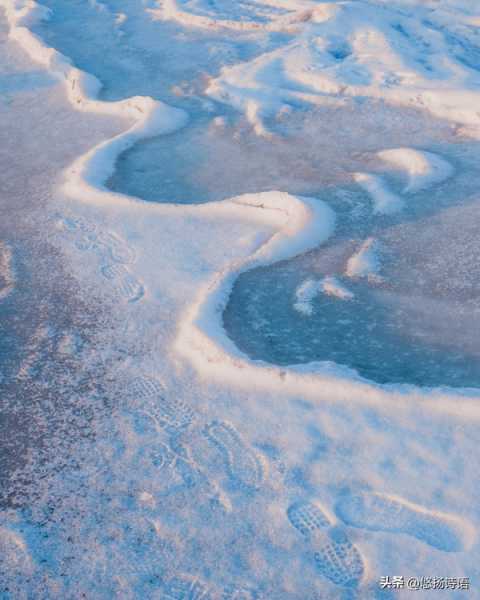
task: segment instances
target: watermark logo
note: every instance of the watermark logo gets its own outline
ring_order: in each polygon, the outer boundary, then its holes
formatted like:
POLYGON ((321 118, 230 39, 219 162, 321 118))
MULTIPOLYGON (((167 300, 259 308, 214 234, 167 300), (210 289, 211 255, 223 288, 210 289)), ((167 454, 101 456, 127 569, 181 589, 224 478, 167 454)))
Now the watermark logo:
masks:
POLYGON ((468 577, 407 577, 396 575, 392 576, 380 576, 379 585, 381 589, 399 589, 422 590, 470 590, 470 581, 468 577))

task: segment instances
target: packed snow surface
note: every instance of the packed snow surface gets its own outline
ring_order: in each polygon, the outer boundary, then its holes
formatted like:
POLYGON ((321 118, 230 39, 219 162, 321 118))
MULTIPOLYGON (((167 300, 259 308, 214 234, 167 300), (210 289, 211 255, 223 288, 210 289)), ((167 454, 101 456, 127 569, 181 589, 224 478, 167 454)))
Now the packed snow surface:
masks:
POLYGON ((478 164, 480 64, 479 9, 468 0, 381 0, 316 2, 309 0, 163 0, 143 2, 112 0, 0 0, 0 124, 7 130, 0 155, 5 176, 5 215, 18 200, 30 219, 0 229, 0 308, 9 321, 0 339, 0 385, 4 385, 0 522, 0 597, 56 599, 267 600, 411 598, 411 589, 382 589, 381 577, 427 578, 446 598, 479 597, 479 518, 477 469, 480 371, 478 164), (21 241, 36 224, 35 203, 45 206, 43 251, 61 258, 63 279, 76 281, 45 301, 48 275, 29 271, 21 241), (28 318, 22 323, 22 307, 28 300, 28 318))

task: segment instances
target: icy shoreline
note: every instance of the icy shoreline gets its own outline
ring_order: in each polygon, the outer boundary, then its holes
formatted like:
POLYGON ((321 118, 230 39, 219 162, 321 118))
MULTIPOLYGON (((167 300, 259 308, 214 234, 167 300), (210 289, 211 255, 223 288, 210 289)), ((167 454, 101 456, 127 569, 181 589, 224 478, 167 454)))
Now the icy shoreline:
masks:
POLYGON ((268 389, 315 394, 315 386, 327 384, 340 398, 352 393, 368 402, 388 397, 415 402, 424 397, 438 409, 444 404, 447 411, 462 398, 478 398, 480 394, 476 389, 454 389, 444 386, 428 389, 406 384, 394 385, 378 385, 362 378, 353 370, 330 363, 310 363, 282 368, 249 359, 230 341, 221 323, 222 315, 235 279, 240 273, 260 265, 270 264, 306 252, 326 239, 332 230, 334 218, 332 211, 320 201, 296 198, 280 192, 254 194, 197 207, 180 207, 174 204, 157 205, 107 190, 104 184, 113 171, 118 156, 141 139, 171 132, 185 125, 188 118, 185 112, 148 97, 134 97, 118 102, 101 102, 96 99, 102 84, 94 77, 74 67, 69 59, 53 49, 47 47, 29 28, 39 21, 49 17, 49 10, 31 1, 20 2, 4 0, 11 29, 9 34, 36 60, 65 82, 69 99, 75 109, 121 116, 135 122, 127 131, 99 145, 77 159, 65 173, 63 188, 70 197, 84 203, 103 206, 117 213, 141 210, 148 214, 178 214, 178 210, 213 216, 244 206, 250 216, 252 207, 264 213, 253 217, 280 227, 279 232, 256 250, 252 256, 240 262, 235 261, 200 293, 180 325, 176 348, 194 364, 200 373, 239 385, 260 385, 268 389), (278 220, 279 212, 288 217, 278 220), (246 369, 251 376, 245 378, 246 369))

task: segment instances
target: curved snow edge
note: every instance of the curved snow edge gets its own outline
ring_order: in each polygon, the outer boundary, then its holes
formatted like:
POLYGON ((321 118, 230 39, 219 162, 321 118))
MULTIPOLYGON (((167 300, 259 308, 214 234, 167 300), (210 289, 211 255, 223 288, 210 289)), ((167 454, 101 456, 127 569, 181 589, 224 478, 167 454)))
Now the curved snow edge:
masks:
POLYGON ((322 201, 311 198, 297 197, 277 191, 254 194, 247 194, 231 199, 232 203, 266 209, 274 220, 273 224, 278 225, 277 215, 281 220, 280 229, 258 248, 253 254, 242 260, 235 261, 214 276, 212 280, 202 288, 195 303, 191 305, 181 320, 176 345, 176 349, 191 360, 201 372, 210 371, 213 364, 215 376, 227 375, 229 380, 238 376, 230 372, 229 366, 233 366, 233 372, 240 367, 240 373, 243 378, 245 368, 254 364, 262 364, 268 376, 277 369, 265 363, 254 362, 244 355, 228 337, 222 323, 222 316, 235 282, 240 274, 256 267, 265 266, 294 257, 314 248, 329 238, 335 228, 335 215, 332 209, 322 201))
POLYGON ((413 406, 420 402, 432 409, 458 415, 460 409, 469 418, 479 418, 478 404, 474 399, 480 397, 480 392, 474 389, 426 388, 408 384, 380 385, 363 378, 355 370, 327 361, 281 367, 259 360, 252 360, 238 348, 228 336, 222 322, 222 316, 231 294, 235 282, 241 274, 256 267, 265 266, 300 255, 316 247, 327 240, 333 232, 335 224, 335 213, 325 202, 316 199, 292 196, 283 192, 265 192, 258 194, 249 194, 232 199, 233 203, 256 206, 261 208, 279 210, 283 217, 283 227, 257 250, 254 254, 241 261, 236 261, 215 276, 200 292, 195 303, 188 309, 180 322, 175 348, 179 353, 189 359, 199 373, 210 378, 229 382, 246 389, 259 389, 287 394, 300 394, 310 397, 318 397, 318 390, 327 388, 331 400, 357 400, 369 404, 378 404, 389 398, 413 406))
POLYGON ((92 201, 96 203, 137 204, 142 201, 119 194, 105 193, 104 183, 113 172, 117 157, 140 139, 157 135, 169 133, 185 125, 188 119, 187 113, 150 97, 136 96, 117 102, 104 102, 97 99, 102 86, 96 77, 75 67, 70 59, 56 50, 45 45, 41 39, 29 29, 35 25, 51 16, 51 10, 31 0, 0 0, 0 5, 4 7, 10 28, 9 37, 13 39, 37 62, 45 66, 54 76, 65 82, 69 101, 78 110, 112 115, 133 120, 133 125, 126 131, 96 146, 78 159, 65 172, 65 190, 67 194, 83 201, 92 201))

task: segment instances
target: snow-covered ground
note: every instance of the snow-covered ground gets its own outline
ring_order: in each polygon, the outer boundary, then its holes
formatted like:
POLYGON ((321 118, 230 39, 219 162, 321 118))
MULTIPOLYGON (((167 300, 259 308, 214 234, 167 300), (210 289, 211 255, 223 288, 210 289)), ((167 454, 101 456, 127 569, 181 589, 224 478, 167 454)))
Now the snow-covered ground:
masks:
POLYGON ((155 598, 166 600, 312 600, 334 598, 480 597, 477 480, 480 367, 478 140, 480 132, 480 11, 468 0, 422 0, 318 2, 307 0, 104 0, 0 0, 0 161, 1 165, 0 284, 2 418, 0 495, 0 599, 155 598), (381 577, 404 576, 405 588, 381 586, 381 577), (412 591, 406 581, 423 577, 434 590, 412 591), (469 578, 470 590, 460 589, 459 578, 469 578))

